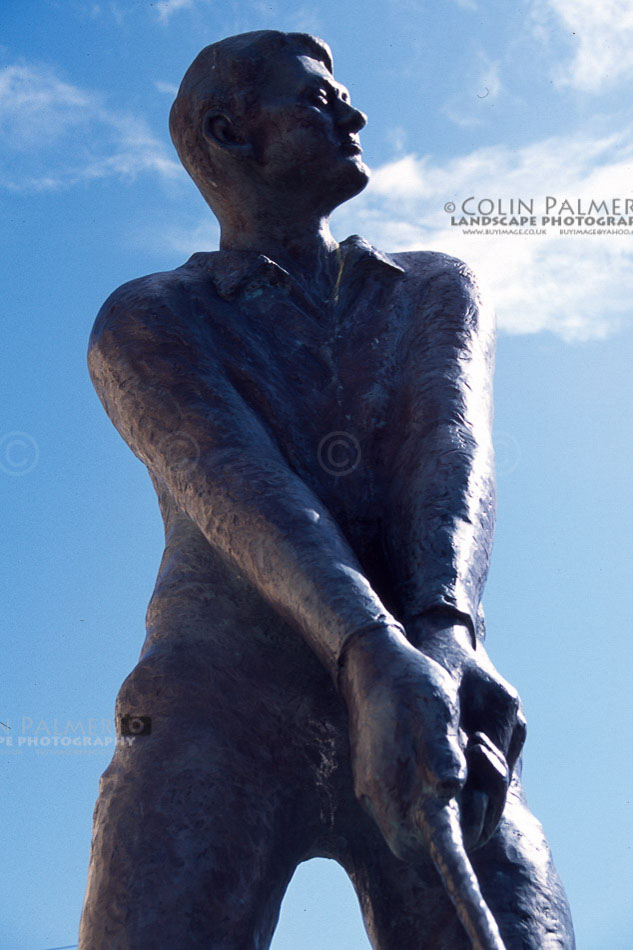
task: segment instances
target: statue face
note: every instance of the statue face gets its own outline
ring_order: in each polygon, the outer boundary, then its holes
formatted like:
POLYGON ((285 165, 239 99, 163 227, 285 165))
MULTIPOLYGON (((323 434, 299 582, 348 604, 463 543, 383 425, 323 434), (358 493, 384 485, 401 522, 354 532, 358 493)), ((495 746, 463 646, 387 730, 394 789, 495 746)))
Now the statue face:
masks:
POLYGON ((363 163, 358 133, 366 123, 366 117, 350 104, 348 93, 321 62, 308 56, 280 56, 273 74, 262 89, 257 114, 247 119, 248 133, 254 147, 254 154, 259 174, 289 201, 311 201, 329 211, 363 189, 369 178, 369 170, 363 163))

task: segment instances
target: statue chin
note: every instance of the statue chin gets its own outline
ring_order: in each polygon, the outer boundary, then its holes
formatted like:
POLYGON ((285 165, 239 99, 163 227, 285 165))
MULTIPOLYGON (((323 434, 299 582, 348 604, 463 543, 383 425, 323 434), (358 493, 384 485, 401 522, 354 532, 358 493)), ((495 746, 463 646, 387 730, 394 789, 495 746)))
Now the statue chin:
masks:
POLYGON ((328 191, 332 198, 331 205, 332 209, 351 199, 363 191, 370 179, 371 173, 369 167, 361 162, 354 162, 350 160, 348 164, 337 177, 336 181, 331 181, 328 191))

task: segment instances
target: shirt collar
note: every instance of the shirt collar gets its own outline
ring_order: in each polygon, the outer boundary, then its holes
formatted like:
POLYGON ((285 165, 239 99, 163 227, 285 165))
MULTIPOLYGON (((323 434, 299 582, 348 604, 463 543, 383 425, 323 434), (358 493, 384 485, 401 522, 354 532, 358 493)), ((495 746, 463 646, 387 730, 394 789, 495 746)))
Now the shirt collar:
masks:
MULTIPOLYGON (((285 269, 266 256, 255 251, 229 250, 208 253, 200 252, 192 256, 191 260, 208 269, 215 286, 221 296, 227 299, 235 297, 243 290, 254 291, 278 286, 287 287, 293 283, 293 278, 285 269)), ((339 247, 343 255, 346 269, 354 268, 362 264, 378 268, 385 268, 396 274, 404 274, 404 269, 387 254, 379 250, 358 235, 352 235, 340 243, 339 247)))
POLYGON ((360 236, 355 234, 344 240, 340 245, 345 255, 346 263, 351 257, 354 263, 361 261, 375 262, 376 264, 383 265, 392 270, 393 272, 403 274, 404 270, 391 256, 372 245, 360 236))

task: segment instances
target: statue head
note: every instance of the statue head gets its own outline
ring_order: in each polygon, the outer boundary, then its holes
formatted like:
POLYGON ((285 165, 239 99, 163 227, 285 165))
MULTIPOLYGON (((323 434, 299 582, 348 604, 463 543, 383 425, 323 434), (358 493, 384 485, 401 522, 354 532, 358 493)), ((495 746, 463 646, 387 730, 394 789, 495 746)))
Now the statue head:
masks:
POLYGON ((370 173, 363 163, 357 134, 366 122, 366 116, 351 106, 347 90, 333 79, 331 51, 323 41, 308 34, 261 31, 232 36, 203 49, 186 72, 170 114, 170 132, 181 161, 218 218, 261 195, 266 201, 289 206, 300 204, 327 214, 336 206, 359 192, 366 185, 370 173))

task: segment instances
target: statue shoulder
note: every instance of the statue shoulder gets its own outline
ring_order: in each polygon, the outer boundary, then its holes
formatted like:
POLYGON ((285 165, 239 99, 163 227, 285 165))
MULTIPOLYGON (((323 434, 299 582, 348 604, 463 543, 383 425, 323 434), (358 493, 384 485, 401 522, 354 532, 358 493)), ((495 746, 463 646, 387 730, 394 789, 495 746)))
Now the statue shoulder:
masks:
POLYGON ((140 330, 144 326, 148 331, 152 326, 158 331, 162 325, 166 328, 180 322, 187 307, 187 285, 190 281, 186 266, 174 270, 152 274, 131 280, 118 287, 107 299, 97 314, 90 338, 91 347, 107 335, 131 332, 135 326, 140 330))
POLYGON ((156 273, 135 279, 122 285, 109 296, 99 311, 90 336, 87 357, 89 373, 98 394, 125 379, 147 374, 153 378, 178 371, 193 377, 209 367, 214 358, 215 347, 211 325, 213 321, 213 295, 209 295, 209 282, 205 280, 201 268, 190 261, 171 271, 156 273), (199 304, 204 296, 204 306, 199 304))
POLYGON ((479 286, 475 275, 471 268, 462 260, 444 253, 432 251, 409 251, 390 254, 391 258, 402 267, 409 278, 421 284, 439 281, 445 284, 452 284, 457 288, 461 288, 467 292, 479 292, 479 286))
POLYGON ((419 300, 420 306, 416 308, 416 313, 426 317, 440 316, 457 327, 466 325, 479 334, 494 336, 495 323, 494 312, 488 296, 482 289, 473 271, 464 261, 444 253, 428 251, 413 251, 391 254, 392 259, 403 268, 412 288, 413 295, 419 300))

